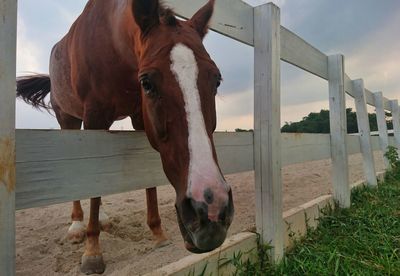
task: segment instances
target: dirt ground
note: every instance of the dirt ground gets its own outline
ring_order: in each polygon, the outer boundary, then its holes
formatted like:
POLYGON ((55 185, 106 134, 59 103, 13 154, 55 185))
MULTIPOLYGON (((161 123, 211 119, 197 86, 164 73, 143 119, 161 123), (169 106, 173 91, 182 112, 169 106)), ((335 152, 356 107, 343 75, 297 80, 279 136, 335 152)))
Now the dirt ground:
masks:
MULTIPOLYGON (((104 210, 110 217, 113 224, 110 233, 102 232, 100 238, 107 267, 104 275, 141 275, 167 264, 178 260, 190 254, 184 248, 181 236, 178 228, 174 206, 175 195, 171 185, 158 188, 160 213, 164 229, 172 242, 163 248, 153 249, 153 243, 151 234, 146 224, 146 215, 145 194, 143 190, 105 197, 103 199, 104 210)), ((18 276, 47 275, 81 275, 79 268, 80 259, 84 248, 83 244, 70 244, 66 239, 66 235, 70 221, 71 203, 18 211, 16 217, 16 244, 17 248, 16 267, 18 276)), ((301 205, 319 196, 331 193, 331 165, 330 160, 322 160, 286 166, 283 170, 283 202, 285 210, 301 205)), ((253 171, 225 176, 227 180, 231 185, 233 190, 235 209, 235 215, 233 223, 230 229, 230 235, 243 231, 253 226, 255 222, 254 176, 253 171)), ((362 160, 360 155, 354 155, 349 158, 351 184, 363 178, 362 160)), ((375 153, 377 171, 382 171, 384 167, 381 154, 375 153)), ((84 211, 88 214, 88 200, 83 202, 84 211)))

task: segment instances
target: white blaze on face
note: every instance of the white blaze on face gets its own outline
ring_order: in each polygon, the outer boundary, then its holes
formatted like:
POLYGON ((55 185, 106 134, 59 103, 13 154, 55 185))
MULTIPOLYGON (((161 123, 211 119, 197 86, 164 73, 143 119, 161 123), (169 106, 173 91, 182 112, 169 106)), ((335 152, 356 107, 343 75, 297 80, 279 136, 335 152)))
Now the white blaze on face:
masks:
MULTIPOLYGON (((208 187, 214 194, 217 193, 221 196, 215 196, 217 201, 222 200, 221 195, 227 199, 227 192, 229 188, 225 183, 214 160, 210 140, 205 127, 204 119, 201 107, 201 101, 197 85, 198 73, 198 66, 193 51, 185 45, 178 43, 173 48, 171 52, 171 70, 175 76, 183 94, 184 101, 189 134, 188 139, 188 144, 190 160, 188 178, 188 186, 187 195, 197 201, 204 201, 204 192, 208 187)), ((218 206, 218 202, 214 202, 218 206)))

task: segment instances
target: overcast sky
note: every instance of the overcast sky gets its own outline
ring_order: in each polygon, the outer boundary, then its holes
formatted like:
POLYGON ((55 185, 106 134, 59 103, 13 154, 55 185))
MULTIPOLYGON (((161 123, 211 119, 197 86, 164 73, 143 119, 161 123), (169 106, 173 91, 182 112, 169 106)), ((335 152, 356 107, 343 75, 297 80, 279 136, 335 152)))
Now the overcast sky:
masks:
MULTIPOLYGON (((340 53, 345 55, 346 72, 352 79, 363 78, 367 88, 373 91, 383 91, 387 98, 398 99, 400 95, 400 0, 276 0, 275 2, 281 9, 281 17, 282 25, 294 32, 326 54, 340 53)), ((18 23, 17 72, 20 75, 29 72, 48 73, 48 61, 51 48, 68 30, 71 24, 80 13, 87 1, 81 0, 19 0, 18 23)), ((218 130, 232 130, 236 128, 253 128, 253 49, 249 47, 210 31, 205 40, 205 46, 221 70, 224 80, 217 97, 218 130)), ((281 86, 282 100, 282 124, 286 121, 297 121, 312 111, 317 111, 328 106, 328 89, 327 82, 292 66, 282 62, 281 86)), ((21 101, 17 101, 17 128, 59 128, 56 119, 48 114, 36 111, 21 101)), ((113 129, 131 129, 129 121, 123 121, 114 125, 113 129)), ((253 6, 271 1, 247 0, 253 6)), ((353 100, 348 97, 347 106, 353 107, 353 100)))

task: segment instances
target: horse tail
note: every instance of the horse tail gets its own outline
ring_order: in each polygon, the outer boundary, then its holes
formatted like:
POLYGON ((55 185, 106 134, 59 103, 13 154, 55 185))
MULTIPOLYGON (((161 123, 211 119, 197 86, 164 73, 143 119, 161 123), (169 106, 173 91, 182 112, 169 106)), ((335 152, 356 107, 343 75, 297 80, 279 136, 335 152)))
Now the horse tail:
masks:
POLYGON ((27 103, 38 109, 44 109, 48 111, 52 109, 49 104, 45 102, 45 97, 50 93, 51 89, 51 83, 49 75, 36 74, 28 76, 18 77, 16 83, 16 92, 17 92, 16 96, 21 98, 27 103))

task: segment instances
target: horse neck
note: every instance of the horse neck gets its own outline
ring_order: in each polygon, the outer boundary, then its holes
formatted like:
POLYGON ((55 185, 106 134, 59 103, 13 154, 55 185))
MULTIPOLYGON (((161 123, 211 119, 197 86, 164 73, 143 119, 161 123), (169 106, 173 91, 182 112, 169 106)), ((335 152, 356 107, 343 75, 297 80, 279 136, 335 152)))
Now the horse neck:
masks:
POLYGON ((120 0, 118 1, 109 1, 111 5, 115 5, 111 9, 112 12, 110 20, 111 24, 112 39, 114 45, 122 59, 129 63, 133 66, 137 68, 137 43, 139 36, 139 31, 137 26, 134 20, 132 10, 132 0, 120 0))

